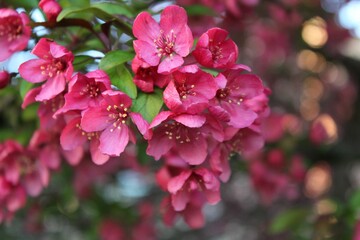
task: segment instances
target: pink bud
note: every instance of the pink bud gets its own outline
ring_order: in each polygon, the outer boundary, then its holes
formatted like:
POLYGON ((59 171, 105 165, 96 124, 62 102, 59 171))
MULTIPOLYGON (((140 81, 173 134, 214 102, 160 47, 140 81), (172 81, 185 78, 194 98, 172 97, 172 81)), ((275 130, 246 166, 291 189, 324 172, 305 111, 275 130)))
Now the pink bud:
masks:
POLYGON ((9 83, 11 78, 9 73, 6 71, 0 71, 0 89, 2 89, 6 87, 9 83))
POLYGON ((41 0, 39 3, 39 7, 45 14, 49 22, 55 22, 57 17, 62 10, 62 9, 58 2, 54 0, 41 0))

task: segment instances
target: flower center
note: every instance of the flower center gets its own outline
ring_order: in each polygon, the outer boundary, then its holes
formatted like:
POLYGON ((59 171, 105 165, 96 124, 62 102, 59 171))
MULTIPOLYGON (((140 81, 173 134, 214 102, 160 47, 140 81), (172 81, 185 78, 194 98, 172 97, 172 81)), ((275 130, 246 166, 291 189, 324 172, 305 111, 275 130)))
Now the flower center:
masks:
POLYGON ((21 35, 23 31, 23 27, 19 18, 17 17, 8 17, 0 27, 0 37, 4 37, 5 36, 7 37, 7 41, 10 42, 17 39, 21 35))
POLYGON ((67 65, 66 63, 61 61, 62 60, 53 59, 50 63, 40 66, 41 72, 41 74, 46 76, 51 77, 49 78, 56 76, 54 75, 59 75, 65 68, 66 70, 67 65))
POLYGON ((196 94, 197 93, 193 91, 193 87, 194 89, 195 85, 185 85, 185 83, 180 84, 182 85, 177 86, 177 90, 181 98, 182 99, 186 99, 188 94, 189 95, 195 96, 196 94))
POLYGON ((160 34, 160 36, 156 39, 154 39, 154 42, 156 46, 158 54, 159 57, 166 56, 164 57, 168 56, 172 57, 173 55, 176 38, 176 34, 174 34, 174 30, 171 30, 169 34, 165 35, 161 29, 160 34))
POLYGON ((81 90, 80 95, 82 95, 86 94, 92 98, 96 98, 99 94, 100 96, 100 89, 96 83, 89 83, 81 90))
POLYGON ((237 99, 238 98, 233 97, 230 95, 231 91, 230 88, 226 87, 218 90, 217 89, 216 96, 219 100, 228 102, 229 103, 233 103, 239 105, 240 105, 243 100, 243 98, 241 97, 237 99))
POLYGON ((165 133, 168 137, 169 140, 175 139, 178 143, 182 144, 186 142, 187 143, 198 140, 199 139, 198 135, 200 135, 200 131, 193 132, 194 130, 187 127, 177 122, 172 121, 165 124, 165 133))
POLYGON ((125 104, 122 104, 118 105, 108 105, 107 110, 109 112, 110 112, 108 116, 109 116, 109 122, 112 122, 112 124, 114 128, 110 129, 110 132, 112 132, 117 129, 119 130, 121 129, 121 125, 126 123, 126 120, 128 116, 128 108, 123 105, 125 104))
POLYGON ((89 141, 93 139, 91 138, 99 138, 99 136, 98 132, 87 132, 83 131, 83 129, 81 127, 80 123, 77 123, 76 126, 81 132, 82 136, 85 136, 89 141))
POLYGON ((213 44, 209 46, 209 49, 212 54, 212 59, 215 61, 221 58, 223 58, 222 52, 222 48, 220 46, 221 43, 219 42, 217 45, 213 44))

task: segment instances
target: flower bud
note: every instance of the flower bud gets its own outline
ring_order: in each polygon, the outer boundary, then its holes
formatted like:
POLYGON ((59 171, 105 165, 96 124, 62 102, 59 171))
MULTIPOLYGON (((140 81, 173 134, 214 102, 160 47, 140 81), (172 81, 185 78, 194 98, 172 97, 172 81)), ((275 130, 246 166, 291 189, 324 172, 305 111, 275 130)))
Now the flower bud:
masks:
POLYGON ((6 87, 9 83, 11 78, 9 73, 6 71, 0 71, 0 89, 2 89, 6 87))
POLYGON ((54 0, 41 0, 39 3, 39 7, 45 14, 49 22, 55 22, 57 17, 62 10, 62 9, 58 2, 54 0))

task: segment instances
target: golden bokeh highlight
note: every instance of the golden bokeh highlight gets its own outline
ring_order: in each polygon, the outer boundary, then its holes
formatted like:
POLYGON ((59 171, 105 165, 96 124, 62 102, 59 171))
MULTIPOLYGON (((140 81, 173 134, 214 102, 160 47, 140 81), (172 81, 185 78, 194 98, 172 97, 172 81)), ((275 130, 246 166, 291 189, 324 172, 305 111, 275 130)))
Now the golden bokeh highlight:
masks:
POLYGON ((321 196, 327 192, 331 186, 332 182, 330 167, 326 163, 322 163, 315 166, 308 170, 305 180, 305 195, 310 198, 317 198, 321 196))
POLYGON ((301 115, 305 120, 310 121, 314 120, 319 114, 320 110, 320 106, 318 101, 313 99, 305 98, 306 99, 302 99, 300 105, 300 111, 301 115))
POLYGON ((316 17, 312 18, 304 23, 302 31, 302 37, 305 42, 310 46, 314 48, 319 48, 323 46, 327 42, 328 38, 328 34, 326 28, 326 24, 325 20, 320 17, 316 17))
POLYGON ((309 77, 305 79, 303 85, 303 93, 302 93, 304 97, 316 100, 318 100, 323 96, 324 90, 324 86, 320 79, 319 79, 315 77, 309 77))
POLYGON ((337 140, 338 136, 338 131, 337 126, 334 120, 330 115, 326 114, 321 114, 320 116, 315 119, 314 123, 320 123, 323 127, 328 137, 327 143, 331 143, 337 140))
POLYGON ((302 50, 297 56, 297 64, 300 69, 307 70, 315 73, 319 73, 325 69, 326 65, 326 61, 323 55, 320 54, 310 50, 302 50))

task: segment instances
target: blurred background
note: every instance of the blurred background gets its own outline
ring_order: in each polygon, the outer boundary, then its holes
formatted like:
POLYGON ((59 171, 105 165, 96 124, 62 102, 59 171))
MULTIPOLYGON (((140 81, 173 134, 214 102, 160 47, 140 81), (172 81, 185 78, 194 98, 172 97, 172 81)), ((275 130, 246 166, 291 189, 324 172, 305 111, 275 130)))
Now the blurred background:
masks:
MULTIPOLYGON (((64 163, 61 168, 53 173, 50 185, 38 198, 29 199, 25 210, 18 212, 11 223, 0 225, 0 239, 145 239, 273 240, 277 239, 304 240, 311 239, 360 240, 360 186, 360 100, 359 96, 360 64, 360 1, 354 0, 197 0, 155 1, 123 1, 138 12, 147 9, 158 14, 166 5, 177 4, 185 7, 189 15, 189 25, 197 38, 209 28, 216 26, 226 29, 239 48, 239 63, 247 65, 260 77, 271 91, 270 102, 271 113, 262 126, 266 143, 263 151, 247 156, 234 155, 231 160, 232 174, 230 181, 222 186, 222 201, 214 206, 207 206, 204 210, 207 223, 203 229, 191 230, 181 219, 171 228, 162 224, 160 202, 164 194, 156 184, 154 174, 161 164, 137 153, 144 152, 145 145, 132 146, 119 160, 112 160, 99 167, 88 161, 82 161, 76 168, 64 163)), ((18 91, 15 77, 11 87, 0 90, 0 141, 12 137, 25 145, 36 127, 36 105, 21 112, 21 98, 10 93, 18 91)), ((73 40, 85 39, 83 49, 73 50, 87 53, 88 57, 78 68, 89 70, 95 67, 103 53, 89 50, 96 49, 96 43, 85 37, 87 33, 74 28, 65 33, 63 29, 56 29, 51 33, 54 39, 66 40, 70 35, 73 40)), ((2 7, 24 8, 36 23, 46 20, 34 1, 9 1, 0 1, 2 7)), ((15 54, 5 62, 0 63, 0 68, 16 73, 20 63, 32 57, 27 50, 15 54)), ((83 1, 59 0, 62 7, 81 5, 83 1)), ((37 38, 50 33, 43 27, 38 27, 35 31, 37 38)), ((127 40, 126 34, 113 32, 113 38, 120 39, 119 44, 127 40)), ((29 42, 29 50, 34 46, 34 42, 29 42)), ((19 84, 25 92, 27 86, 19 84)))

